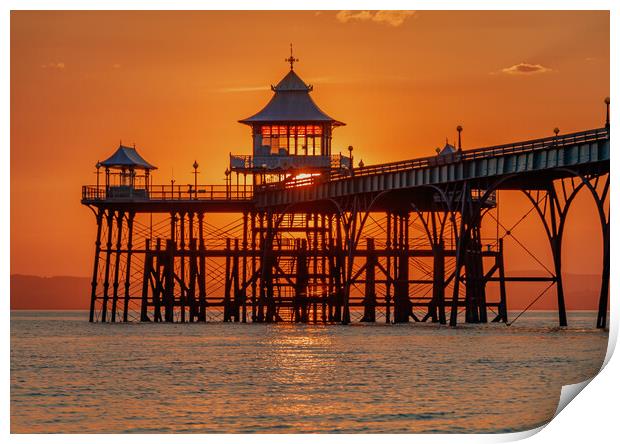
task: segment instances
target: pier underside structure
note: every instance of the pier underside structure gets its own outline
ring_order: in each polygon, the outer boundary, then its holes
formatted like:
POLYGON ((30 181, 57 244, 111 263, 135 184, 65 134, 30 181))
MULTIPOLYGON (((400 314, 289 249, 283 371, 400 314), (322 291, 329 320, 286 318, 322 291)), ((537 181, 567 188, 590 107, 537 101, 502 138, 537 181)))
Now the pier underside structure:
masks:
POLYGON ((538 282, 556 293, 559 325, 567 325, 562 274, 562 246, 567 217, 577 193, 589 193, 598 209, 592 220, 601 226, 603 243, 601 280, 597 327, 607 326, 609 275, 609 127, 566 135, 386 164, 334 170, 319 175, 254 186, 149 185, 145 193, 117 192, 106 186, 83 186, 81 202, 93 210, 97 223, 89 321, 198 322, 289 322, 324 323, 379 322, 436 322, 454 326, 460 323, 509 322, 507 308, 507 283, 538 282), (514 226, 507 225, 500 216, 500 195, 505 192, 522 193, 532 205, 528 215, 538 216, 547 238, 553 262, 546 275, 508 276, 505 270, 504 242, 513 237, 514 226))

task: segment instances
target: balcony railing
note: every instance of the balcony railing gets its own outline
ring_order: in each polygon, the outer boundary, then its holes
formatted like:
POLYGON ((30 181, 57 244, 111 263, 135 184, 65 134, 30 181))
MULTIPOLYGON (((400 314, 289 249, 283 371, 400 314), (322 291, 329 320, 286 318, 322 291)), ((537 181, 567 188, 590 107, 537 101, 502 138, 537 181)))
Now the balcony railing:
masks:
POLYGON ((82 199, 86 201, 190 201, 194 200, 201 201, 251 201, 253 197, 253 185, 199 185, 195 187, 191 185, 151 185, 148 189, 123 186, 87 185, 82 187, 82 199))
POLYGON ((256 156, 248 155, 238 155, 230 154, 230 165, 232 171, 245 171, 252 172, 263 171, 267 172, 274 171, 301 170, 305 170, 309 171, 316 170, 350 168, 350 159, 340 154, 328 156, 281 155, 256 156))

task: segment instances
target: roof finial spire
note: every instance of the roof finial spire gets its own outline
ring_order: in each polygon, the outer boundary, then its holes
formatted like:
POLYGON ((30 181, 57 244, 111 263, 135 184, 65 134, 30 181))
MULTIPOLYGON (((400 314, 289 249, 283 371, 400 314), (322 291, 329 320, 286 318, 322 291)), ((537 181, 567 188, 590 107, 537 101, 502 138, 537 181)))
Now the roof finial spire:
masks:
POLYGON ((284 60, 290 64, 290 69, 292 72, 294 64, 294 63, 299 61, 299 59, 295 58, 293 55, 293 50, 292 43, 290 43, 290 57, 284 60))

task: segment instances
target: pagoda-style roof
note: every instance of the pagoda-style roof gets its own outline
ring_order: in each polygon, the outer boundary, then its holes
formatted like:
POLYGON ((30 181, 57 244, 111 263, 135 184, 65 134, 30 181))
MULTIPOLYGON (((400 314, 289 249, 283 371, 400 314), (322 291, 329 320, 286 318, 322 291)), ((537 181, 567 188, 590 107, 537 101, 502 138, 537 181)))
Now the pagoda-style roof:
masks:
POLYGON ((439 153, 439 155, 446 155, 455 153, 457 151, 455 147, 446 141, 446 145, 443 148, 439 153))
POLYGON ((272 84, 271 89, 274 91, 304 91, 309 92, 313 89, 312 85, 306 85, 300 77, 296 74, 294 70, 290 70, 289 73, 274 87, 272 84))
POLYGON ((121 144, 113 155, 99 164, 107 168, 135 168, 149 170, 158 169, 149 163, 137 153, 136 149, 132 147, 128 147, 121 144))
POLYGON ((291 69, 287 75, 275 86, 271 86, 274 93, 273 97, 262 110, 250 117, 239 121, 241 123, 251 125, 255 123, 265 123, 304 122, 308 123, 315 122, 328 122, 335 126, 341 126, 345 124, 332 118, 322 111, 311 98, 309 94, 313 86, 305 84, 301 78, 291 69))

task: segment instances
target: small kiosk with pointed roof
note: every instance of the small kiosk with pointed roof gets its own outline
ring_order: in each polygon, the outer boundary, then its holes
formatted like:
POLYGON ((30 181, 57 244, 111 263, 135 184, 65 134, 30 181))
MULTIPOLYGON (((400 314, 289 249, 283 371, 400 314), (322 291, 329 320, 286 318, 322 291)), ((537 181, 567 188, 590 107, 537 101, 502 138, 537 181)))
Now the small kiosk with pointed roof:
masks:
POLYGON ((121 143, 116 151, 107 159, 97 164, 97 171, 101 167, 105 167, 105 182, 106 198, 139 199, 148 199, 150 174, 150 171, 157 168, 145 160, 137 151, 135 147, 131 147, 125 146, 121 143))
POLYGON ((290 70, 276 86, 271 86, 274 95, 264 108, 257 113, 238 122, 252 127, 253 155, 230 155, 230 171, 246 174, 255 174, 255 184, 259 184, 266 180, 281 180, 288 176, 301 173, 314 173, 321 172, 334 168, 349 167, 348 158, 341 156, 332 156, 331 149, 332 132, 334 128, 346 124, 331 117, 321 110, 309 95, 313 87, 305 83, 294 70, 294 63, 299 60, 293 57, 291 47, 291 56, 285 60, 290 64, 290 70))

